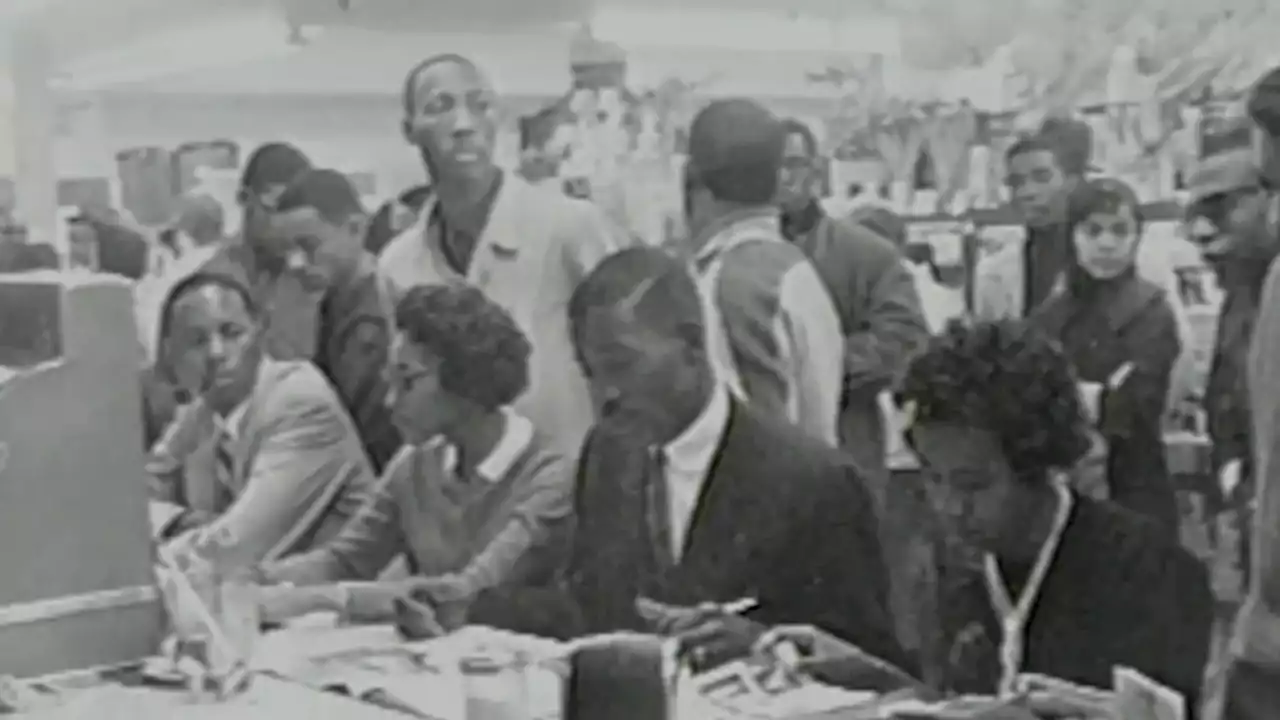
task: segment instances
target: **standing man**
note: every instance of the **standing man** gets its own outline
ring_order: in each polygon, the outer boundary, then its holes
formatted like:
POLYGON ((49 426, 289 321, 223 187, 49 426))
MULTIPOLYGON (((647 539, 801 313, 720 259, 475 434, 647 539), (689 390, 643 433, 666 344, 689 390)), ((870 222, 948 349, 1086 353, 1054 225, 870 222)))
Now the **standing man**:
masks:
POLYGON ((533 345, 530 388, 515 406, 539 426, 556 433, 563 449, 576 453, 592 417, 585 381, 574 362, 565 307, 575 287, 600 260, 631 241, 593 204, 568 198, 556 189, 532 185, 515 174, 501 171, 493 157, 497 126, 496 93, 489 79, 475 63, 461 56, 449 54, 432 57, 412 68, 404 82, 402 130, 407 141, 417 149, 433 185, 416 222, 382 249, 378 267, 394 302, 413 286, 462 279, 478 287, 510 313, 533 345))
POLYGON ((692 122, 684 181, 684 204, 690 240, 687 249, 693 260, 707 307, 709 350, 714 367, 734 392, 773 416, 787 418, 812 436, 836 446, 839 405, 845 383, 845 350, 840 320, 829 293, 803 251, 783 239, 776 206, 786 133, 782 122, 755 101, 737 99, 712 102, 692 122))
POLYGON ((980 261, 975 274, 974 311, 979 318, 991 320, 1007 317, 1023 317, 1042 302, 1056 287, 1070 261, 1071 250, 1069 200, 1073 191, 1082 181, 1087 170, 1092 139, 1090 128, 1081 122, 1051 118, 1033 135, 1018 140, 1006 152, 1007 182, 1015 209, 1019 212, 1026 227, 1025 241, 1013 244, 980 261))
POLYGON ((885 437, 878 397, 903 369, 913 353, 927 340, 928 332, 913 278, 897 249, 885 238, 860 225, 830 217, 823 210, 815 191, 818 178, 816 137, 805 124, 788 119, 781 182, 781 228, 784 236, 809 257, 835 303, 844 339, 844 378, 840 426, 841 447, 852 455, 866 475, 874 479, 882 492, 885 478, 885 437))
POLYGON ((880 515, 881 542, 890 571, 891 597, 896 613, 900 640, 909 647, 916 646, 914 617, 902 611, 912 603, 912 543, 925 537, 917 531, 927 510, 922 488, 909 483, 890 483, 886 460, 887 449, 881 398, 929 336, 915 281, 895 244, 863 225, 830 217, 824 212, 816 193, 818 174, 817 138, 805 124, 793 119, 785 122, 786 136, 781 183, 781 230, 810 259, 835 303, 844 340, 844 378, 839 427, 841 447, 857 462, 870 487, 880 515))
MULTIPOLYGON (((1223 716, 1226 720, 1258 720, 1275 717, 1280 706, 1280 606, 1280 264, 1272 261, 1262 290, 1260 313, 1255 326, 1248 371, 1256 493, 1251 586, 1236 627, 1223 716)), ((1270 70, 1254 87, 1248 100, 1248 112, 1255 125, 1255 149, 1264 187, 1270 188, 1267 211, 1267 237, 1275 244, 1279 239, 1280 198, 1274 191, 1280 184, 1280 67, 1270 70)))

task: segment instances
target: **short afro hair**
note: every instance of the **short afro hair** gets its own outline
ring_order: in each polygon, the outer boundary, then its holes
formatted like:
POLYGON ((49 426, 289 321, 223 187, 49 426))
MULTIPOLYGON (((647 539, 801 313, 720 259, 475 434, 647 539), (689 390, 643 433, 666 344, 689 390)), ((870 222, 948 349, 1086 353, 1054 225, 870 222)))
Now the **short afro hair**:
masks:
POLYGON ((442 388, 459 397, 467 399, 490 411, 510 405, 524 393, 529 383, 529 362, 532 350, 530 342, 507 311, 488 298, 476 287, 460 282, 413 287, 398 303, 395 312, 395 324, 408 340, 439 360, 439 381, 442 388))
POLYGON ((981 429, 993 434, 1002 447, 1006 460, 1020 479, 1033 482, 1046 482, 1053 470, 1072 468, 1091 448, 1091 435, 1072 366, 1054 339, 1023 319, 968 324, 953 322, 911 362, 895 397, 899 406, 914 405, 914 423, 947 422, 981 429))

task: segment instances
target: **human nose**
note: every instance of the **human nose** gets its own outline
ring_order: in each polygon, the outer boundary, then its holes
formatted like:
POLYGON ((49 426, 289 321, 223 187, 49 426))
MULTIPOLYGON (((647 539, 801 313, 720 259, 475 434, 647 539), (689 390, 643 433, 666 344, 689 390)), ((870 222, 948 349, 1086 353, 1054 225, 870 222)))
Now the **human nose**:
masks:
POLYGON ((464 103, 458 105, 455 114, 453 126, 453 133, 455 137, 461 137, 468 136, 476 132, 478 125, 478 114, 475 110, 464 103))

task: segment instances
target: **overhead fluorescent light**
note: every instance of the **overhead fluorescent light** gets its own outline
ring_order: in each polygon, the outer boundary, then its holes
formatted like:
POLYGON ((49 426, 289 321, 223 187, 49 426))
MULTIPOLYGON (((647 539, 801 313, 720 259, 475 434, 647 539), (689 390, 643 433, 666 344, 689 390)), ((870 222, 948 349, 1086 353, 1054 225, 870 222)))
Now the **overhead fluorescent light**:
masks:
POLYGON ((897 21, 886 16, 871 15, 837 21, 827 18, 792 14, 780 11, 721 11, 696 9, 652 10, 618 7, 604 7, 593 16, 591 26, 595 37, 625 46, 691 47, 712 49, 755 50, 763 52, 808 52, 852 54, 879 54, 894 56, 900 55, 900 31, 897 21))
POLYGON ((276 12, 259 12, 209 20, 198 25, 169 30, 109 52, 79 60, 61 72, 56 84, 60 89, 87 91, 143 82, 205 70, 282 57, 295 53, 320 34, 321 28, 290 28, 276 12))

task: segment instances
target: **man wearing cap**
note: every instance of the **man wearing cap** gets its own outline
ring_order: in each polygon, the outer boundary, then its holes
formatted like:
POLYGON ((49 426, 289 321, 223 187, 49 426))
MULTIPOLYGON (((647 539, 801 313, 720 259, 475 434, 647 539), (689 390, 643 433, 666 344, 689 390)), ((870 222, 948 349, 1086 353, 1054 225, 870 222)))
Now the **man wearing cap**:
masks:
POLYGON ((378 268, 393 303, 412 286, 462 280, 478 287, 511 314, 533 345, 530 388, 515 406, 539 426, 555 434, 558 446, 576 453, 593 417, 586 383, 575 361, 565 308, 575 287, 601 259, 632 241, 596 205, 568 197, 556 187, 534 186, 516 174, 503 171, 494 161, 498 98, 488 76, 474 62, 458 55, 439 55, 420 62, 407 74, 402 93, 404 137, 420 155, 432 185, 422 201, 416 222, 392 239, 380 253, 378 268))
POLYGON ((1267 269, 1278 247, 1266 237, 1265 218, 1266 194, 1262 191, 1252 153, 1244 147, 1227 150, 1204 159, 1189 179, 1188 233, 1216 275, 1224 295, 1218 318, 1213 356, 1204 401, 1209 433, 1212 439, 1212 467, 1226 497, 1250 487, 1252 456, 1249 443, 1249 394, 1246 385, 1247 358, 1267 269))
MULTIPOLYGON (((1251 585, 1236 626, 1223 715, 1225 720, 1258 720, 1276 717, 1280 707, 1280 624, 1280 263, 1272 261, 1263 285, 1248 364, 1248 390, 1251 403, 1251 436, 1254 454, 1253 471, 1256 484, 1251 585)), ((1280 186, 1280 67, 1270 70, 1252 89, 1246 106, 1255 126, 1254 159, 1261 171, 1261 186, 1268 189, 1265 206, 1266 232, 1257 236, 1274 246, 1278 243, 1277 220, 1280 215, 1280 198, 1274 190, 1280 186)))
POLYGON ((686 248, 697 271, 707 307, 708 350, 715 369, 736 393, 775 416, 787 418, 812 436, 836 446, 839 408, 846 383, 845 343, 839 315, 821 277, 800 248, 784 240, 776 204, 787 132, 782 122, 762 106, 748 99, 714 101, 693 118, 689 138, 689 152, 684 171, 684 204, 689 237, 686 248))

